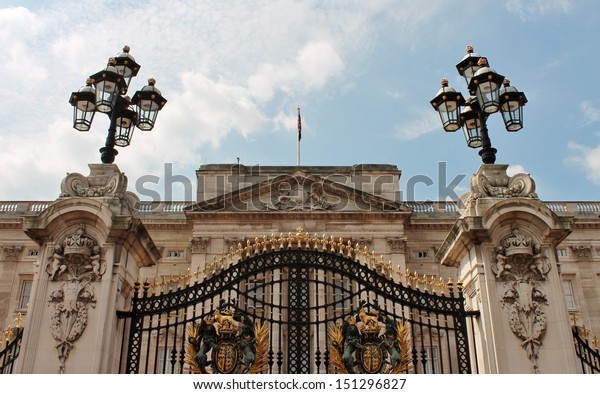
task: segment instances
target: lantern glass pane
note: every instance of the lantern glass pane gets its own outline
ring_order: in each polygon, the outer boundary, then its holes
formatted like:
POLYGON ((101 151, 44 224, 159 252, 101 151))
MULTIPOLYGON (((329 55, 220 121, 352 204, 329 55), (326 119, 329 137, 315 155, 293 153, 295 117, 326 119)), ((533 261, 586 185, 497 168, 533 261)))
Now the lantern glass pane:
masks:
POLYGON ((445 131, 452 132, 457 130, 460 128, 459 117, 459 107, 455 105, 455 109, 452 111, 444 111, 440 109, 438 112, 439 113, 442 124, 445 131))
POLYGON ((116 83, 109 81, 102 81, 96 84, 96 109, 100 112, 107 113, 111 111, 118 95, 118 86, 116 83))
POLYGON ((130 128, 132 123, 132 119, 125 117, 120 117, 116 119, 116 126, 122 128, 126 128, 126 129, 130 128))
POLYGON ((482 146, 482 138, 479 132, 479 129, 468 129, 464 126, 464 133, 466 141, 468 146, 472 148, 478 148, 482 146))
POLYGON ((138 123, 137 127, 145 131, 149 131, 153 129, 154 125, 158 112, 160 108, 159 104, 153 100, 149 99, 142 99, 137 103, 138 123))
POLYGON ((74 123, 73 127, 77 130, 82 131, 89 131, 91 127, 91 123, 92 123, 95 111, 93 110, 94 106, 92 106, 92 110, 90 111, 80 109, 78 105, 74 107, 74 123))
POLYGON ((499 90, 499 85, 491 81, 486 81, 479 84, 478 83, 476 93, 477 99, 480 104, 482 110, 487 113, 496 113, 499 109, 499 100, 498 96, 499 90))
POLYGON ((514 132, 519 130, 523 127, 522 116, 522 106, 517 106, 516 110, 510 111, 502 111, 502 114, 505 125, 507 131, 514 132))
POLYGON ((137 127, 145 131, 149 131, 153 129, 157 115, 158 111, 139 111, 139 119, 137 127))
POLYGON ((441 102, 439 106, 439 112, 444 111, 446 112, 455 111, 457 107, 457 102, 453 100, 446 100, 442 102, 441 102))
POLYGON ((79 110, 84 111, 93 111, 95 108, 95 103, 91 101, 87 100, 79 100, 76 105, 79 110))
POLYGON ((479 122, 480 123, 478 118, 470 118, 465 121, 464 126, 469 130, 471 130, 478 129, 480 126, 479 122))
POLYGON ((472 78, 480 67, 480 66, 476 64, 466 67, 463 71, 463 76, 465 80, 468 87, 470 83, 472 78))
POLYGON ((134 129, 133 124, 130 128, 124 127, 117 127, 117 132, 115 138, 115 145, 122 147, 126 147, 126 146, 130 145, 131 139, 134 129))
POLYGON ((513 111, 519 108, 520 106, 520 102, 517 100, 509 100, 511 101, 506 101, 502 104, 501 109, 502 111, 507 112, 513 111))

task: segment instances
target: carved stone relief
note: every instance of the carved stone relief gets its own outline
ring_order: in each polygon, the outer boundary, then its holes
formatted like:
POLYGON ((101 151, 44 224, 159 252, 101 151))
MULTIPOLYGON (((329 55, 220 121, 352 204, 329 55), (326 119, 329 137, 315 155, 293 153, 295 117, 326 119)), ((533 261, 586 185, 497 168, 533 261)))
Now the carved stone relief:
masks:
POLYGON ((543 291, 542 285, 551 269, 550 263, 539 245, 534 244, 531 238, 521 234, 517 226, 513 224, 511 234, 502 239, 500 243, 496 248, 493 260, 492 270, 498 282, 504 282, 505 290, 501 300, 504 308, 509 313, 509 324, 512 331, 521 341, 521 345, 526 352, 534 373, 539 373, 538 357, 543 338, 547 329, 547 318, 542 306, 548 304, 546 296, 543 291))
POLYGON ((406 246, 407 242, 405 238, 397 237, 389 237, 386 239, 392 253, 400 253, 405 254, 406 250, 406 246))
POLYGON ((269 208, 277 210, 291 211, 302 210, 332 210, 334 207, 334 203, 328 201, 327 194, 324 190, 322 184, 318 183, 314 183, 308 189, 300 185, 291 185, 287 183, 283 183, 274 189, 272 194, 269 208))
POLYGON ((588 260, 592 258, 593 253, 593 249, 591 245, 585 246, 581 245, 579 246, 571 246, 571 249, 573 253, 573 257, 576 259, 581 260, 588 260))
POLYGON ((57 348, 59 355, 59 373, 64 373, 67 359, 75 341, 81 336, 87 325, 89 307, 95 307, 96 300, 93 282, 101 280, 106 268, 102 250, 94 239, 85 233, 85 227, 82 223, 75 232, 56 245, 45 268, 49 276, 49 280, 58 284, 57 288, 51 292, 48 302, 52 309, 50 321, 52 335, 58 343, 57 348))
POLYGON ((194 237, 190 239, 189 249, 191 253, 205 253, 209 244, 210 240, 210 238, 206 237, 194 237))
POLYGON ((2 253, 0 255, 1 256, 3 261, 17 261, 19 258, 20 253, 23 248, 22 246, 5 246, 1 248, 2 253))
POLYGON ((237 250, 239 245, 245 244, 246 242, 244 238, 233 237, 229 238, 229 237, 224 239, 225 252, 232 252, 233 250, 237 250))
POLYGON ((364 249, 366 246, 368 249, 372 249, 373 239, 372 237, 365 238, 367 237, 354 237, 353 239, 353 243, 357 244, 361 247, 359 248, 364 249))

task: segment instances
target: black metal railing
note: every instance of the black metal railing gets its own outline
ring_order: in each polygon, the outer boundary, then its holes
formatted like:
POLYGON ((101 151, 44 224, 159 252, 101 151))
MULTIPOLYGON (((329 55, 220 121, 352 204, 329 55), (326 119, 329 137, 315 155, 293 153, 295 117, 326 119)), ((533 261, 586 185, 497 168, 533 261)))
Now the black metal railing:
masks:
POLYGON ((600 373, 600 351, 598 347, 598 342, 596 339, 593 349, 589 339, 588 334, 584 328, 572 326, 572 331, 574 339, 574 344, 577 355, 580 361, 581 371, 585 374, 595 374, 600 373))
POLYGON ((20 352, 21 341, 23 334, 23 327, 10 329, 13 336, 6 344, 6 347, 0 351, 0 374, 12 374, 14 369, 15 364, 20 352))

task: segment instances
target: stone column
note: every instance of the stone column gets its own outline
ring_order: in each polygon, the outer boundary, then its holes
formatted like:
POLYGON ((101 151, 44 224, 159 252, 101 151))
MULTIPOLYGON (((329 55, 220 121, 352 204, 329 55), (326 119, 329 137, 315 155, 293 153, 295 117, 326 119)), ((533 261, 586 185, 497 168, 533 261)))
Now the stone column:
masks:
POLYGON ((484 164, 471 179, 471 191, 464 196, 461 215, 437 254, 442 264, 456 267, 463 282, 469 308, 480 311, 480 316, 476 322, 476 346, 480 371, 486 373, 578 373, 568 314, 556 258, 556 247, 571 231, 572 217, 558 217, 537 198, 534 181, 528 174, 519 174, 509 177, 506 173, 507 165, 484 164))
POLYGON ((39 265, 35 274, 20 356, 16 368, 16 373, 117 373, 118 369, 123 328, 117 317, 117 311, 128 309, 134 284, 141 267, 155 264, 161 255, 141 222, 134 217, 131 204, 135 197, 126 192, 127 180, 114 164, 90 164, 90 175, 70 174, 62 181, 60 198, 36 217, 23 217, 23 227, 28 236, 40 245, 39 265))

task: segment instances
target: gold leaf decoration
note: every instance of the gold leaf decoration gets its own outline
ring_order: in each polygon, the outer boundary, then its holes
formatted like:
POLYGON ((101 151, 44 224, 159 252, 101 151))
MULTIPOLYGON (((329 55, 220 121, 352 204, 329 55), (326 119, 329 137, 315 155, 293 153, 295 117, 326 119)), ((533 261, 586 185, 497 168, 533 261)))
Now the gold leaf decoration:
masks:
POLYGON ((201 374, 202 373, 194 357, 196 352, 201 340, 200 335, 200 326, 197 322, 192 324, 188 324, 186 328, 187 339, 184 346, 185 352, 185 361, 186 369, 190 372, 197 374, 201 374))
POLYGON ((254 321, 254 330, 256 342, 256 358, 250 369, 245 373, 250 374, 255 374, 262 373, 267 371, 268 363, 269 335, 269 330, 267 322, 260 323, 259 321, 254 321))
POLYGON ((412 348, 410 334, 410 329, 408 324, 405 320, 398 323, 396 328, 397 332, 397 339, 400 346, 401 352, 401 356, 399 364, 389 373, 398 374, 407 373, 412 367, 412 348))
POLYGON ((342 347, 344 339, 343 332, 343 326, 342 322, 337 323, 339 324, 332 325, 328 328, 329 342, 328 344, 330 353, 330 364, 334 370, 338 373, 345 374, 349 373, 342 359, 342 347))

